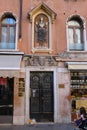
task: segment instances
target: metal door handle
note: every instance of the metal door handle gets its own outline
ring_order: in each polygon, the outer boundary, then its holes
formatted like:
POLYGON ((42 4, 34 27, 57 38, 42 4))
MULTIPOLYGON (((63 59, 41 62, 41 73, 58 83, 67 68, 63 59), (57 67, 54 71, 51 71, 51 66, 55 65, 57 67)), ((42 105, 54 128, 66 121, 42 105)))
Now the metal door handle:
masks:
POLYGON ((35 97, 36 93, 36 89, 33 89, 32 92, 32 96, 35 97))

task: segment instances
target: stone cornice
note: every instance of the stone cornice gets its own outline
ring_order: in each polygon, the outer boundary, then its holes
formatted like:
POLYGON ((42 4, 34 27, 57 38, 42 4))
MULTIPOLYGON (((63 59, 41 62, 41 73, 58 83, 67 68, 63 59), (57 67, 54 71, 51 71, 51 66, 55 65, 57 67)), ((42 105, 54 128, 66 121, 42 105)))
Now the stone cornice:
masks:
POLYGON ((55 58, 58 63, 58 61, 67 62, 87 62, 87 52, 70 52, 64 51, 60 53, 59 52, 58 56, 55 57, 57 58, 55 58))

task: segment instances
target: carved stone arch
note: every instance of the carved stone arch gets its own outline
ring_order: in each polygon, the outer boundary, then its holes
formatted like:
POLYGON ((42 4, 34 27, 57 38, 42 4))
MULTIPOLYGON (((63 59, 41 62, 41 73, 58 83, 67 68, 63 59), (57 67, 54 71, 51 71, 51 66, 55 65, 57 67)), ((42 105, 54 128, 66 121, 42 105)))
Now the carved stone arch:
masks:
POLYGON ((45 4, 43 3, 40 4, 29 12, 28 13, 28 17, 31 23, 32 21, 33 16, 39 12, 40 10, 44 12, 49 16, 51 17, 52 24, 53 22, 56 18, 56 13, 45 4))
POLYGON ((17 23, 18 22, 18 18, 17 18, 16 14, 15 14, 11 12, 3 12, 0 16, 0 20, 4 19, 6 17, 12 17, 16 22, 17 23))
POLYGON ((70 19, 71 21, 71 19, 76 17, 80 20, 83 25, 84 29, 85 27, 85 22, 86 24, 84 17, 80 16, 82 15, 77 14, 73 14, 67 18, 66 23, 67 24, 70 19))

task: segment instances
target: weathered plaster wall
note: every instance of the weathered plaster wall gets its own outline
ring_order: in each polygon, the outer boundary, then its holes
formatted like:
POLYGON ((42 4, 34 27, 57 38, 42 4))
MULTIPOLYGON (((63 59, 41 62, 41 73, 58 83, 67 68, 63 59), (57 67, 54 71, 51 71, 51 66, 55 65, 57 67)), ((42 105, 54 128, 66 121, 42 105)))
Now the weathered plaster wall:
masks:
MULTIPOLYGON (((24 99, 25 95, 24 91, 22 96, 19 96, 19 78, 14 78, 14 105, 13 118, 13 124, 17 124, 15 125, 19 124, 17 125, 22 124, 24 124, 24 104, 25 106, 24 99)), ((20 78, 24 78, 24 73, 22 73, 24 72, 20 73, 20 78)))
POLYGON ((58 122, 71 122, 71 115, 70 100, 70 80, 69 73, 67 69, 67 68, 64 67, 64 63, 60 62, 59 64, 58 62, 58 90, 59 88, 58 92, 59 90, 58 94, 59 100, 58 98, 59 102, 58 104, 59 110, 58 118, 59 116, 58 122))
MULTIPOLYGON (((36 7, 41 3, 43 2, 57 14, 56 20, 55 21, 53 25, 52 23, 52 54, 58 54, 59 52, 67 50, 67 41, 66 26, 66 22, 69 17, 73 15, 79 15, 84 18, 85 22, 87 23, 87 4, 87 0, 54 0, 23 0, 22 13, 23 14, 22 19, 22 37, 21 41, 18 42, 18 49, 25 52, 26 54, 33 53, 31 52, 32 48, 32 29, 32 25, 27 17, 28 12, 32 10, 32 9, 36 7)), ((2 0, 4 1, 0 1, 0 15, 1 17, 4 12, 11 12, 17 17, 18 21, 18 27, 19 25, 19 20, 20 12, 19 6, 20 8, 20 0, 2 0)), ((86 30, 87 32, 87 29, 86 30)))

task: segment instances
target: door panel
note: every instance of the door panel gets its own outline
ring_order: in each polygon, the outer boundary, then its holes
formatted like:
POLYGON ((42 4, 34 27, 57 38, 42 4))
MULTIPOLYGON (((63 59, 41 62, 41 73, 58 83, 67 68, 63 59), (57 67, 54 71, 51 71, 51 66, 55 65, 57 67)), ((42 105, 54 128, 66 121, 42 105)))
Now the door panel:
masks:
POLYGON ((30 87, 31 91, 30 104, 30 118, 33 118, 40 122, 44 121, 48 122, 46 121, 53 121, 53 72, 31 72, 30 75, 30 87))

